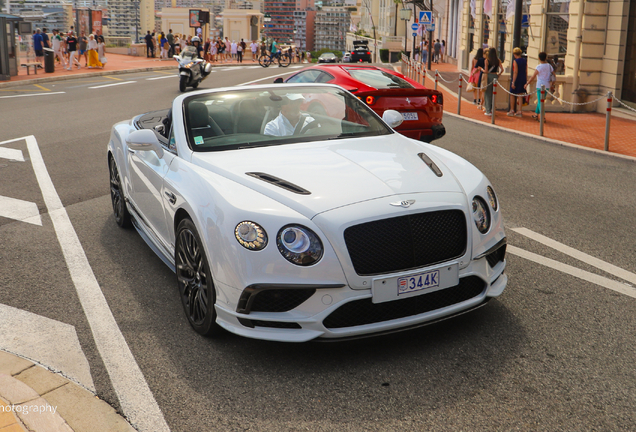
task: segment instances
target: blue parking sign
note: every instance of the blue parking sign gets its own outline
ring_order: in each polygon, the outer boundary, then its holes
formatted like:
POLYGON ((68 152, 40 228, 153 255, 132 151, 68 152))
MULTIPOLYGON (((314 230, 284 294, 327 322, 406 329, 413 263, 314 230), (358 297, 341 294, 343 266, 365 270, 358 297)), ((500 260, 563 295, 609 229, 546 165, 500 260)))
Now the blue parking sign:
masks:
POLYGON ((432 12, 428 11, 420 11, 419 16, 419 22, 422 24, 428 24, 432 22, 432 12))

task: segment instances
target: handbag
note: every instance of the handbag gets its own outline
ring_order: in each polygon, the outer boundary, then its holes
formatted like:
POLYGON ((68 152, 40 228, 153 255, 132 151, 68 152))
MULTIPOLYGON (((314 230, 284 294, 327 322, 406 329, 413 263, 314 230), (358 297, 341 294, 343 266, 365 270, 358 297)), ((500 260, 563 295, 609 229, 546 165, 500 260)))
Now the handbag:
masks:
POLYGON ((107 63, 107 59, 104 55, 104 57, 100 58, 100 63, 105 64, 107 63))
POLYGON ((470 92, 474 90, 473 83, 469 81, 466 89, 467 92, 470 92))

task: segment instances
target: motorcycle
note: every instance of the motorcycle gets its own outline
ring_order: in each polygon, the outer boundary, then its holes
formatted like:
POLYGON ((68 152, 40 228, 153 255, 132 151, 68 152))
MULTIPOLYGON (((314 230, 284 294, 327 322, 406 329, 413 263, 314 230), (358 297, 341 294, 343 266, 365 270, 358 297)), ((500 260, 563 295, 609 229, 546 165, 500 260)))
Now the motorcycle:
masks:
POLYGON ((178 55, 174 55, 173 57, 179 64, 179 89, 181 92, 185 92, 187 87, 192 87, 196 89, 203 80, 211 73, 212 65, 206 62, 202 59, 198 58, 197 49, 193 46, 186 46, 184 50, 178 55))

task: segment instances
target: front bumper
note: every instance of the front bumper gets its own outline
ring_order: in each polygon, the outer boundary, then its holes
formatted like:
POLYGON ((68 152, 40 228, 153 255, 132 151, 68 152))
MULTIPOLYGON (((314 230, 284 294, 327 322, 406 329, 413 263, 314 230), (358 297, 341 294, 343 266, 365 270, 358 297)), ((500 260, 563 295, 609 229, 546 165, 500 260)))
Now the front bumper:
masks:
MULTIPOLYGON (((242 336, 273 341, 303 342, 315 339, 331 340, 356 338, 405 330, 440 321, 476 308, 502 293, 507 283, 507 277, 504 273, 506 263, 503 253, 493 267, 492 256, 489 264, 487 254, 474 261, 459 271, 460 284, 456 286, 429 292, 425 291, 418 296, 383 303, 371 304, 370 300, 373 295, 371 290, 352 289, 348 286, 319 288, 305 301, 287 312, 255 312, 241 313, 216 304, 217 323, 227 330, 242 336), (408 302, 411 310, 421 306, 421 312, 412 314, 402 311, 398 302, 408 302), (461 290, 467 294, 457 295, 457 289, 467 280, 471 281, 471 291, 461 290), (369 312, 382 314, 379 318, 355 317, 353 311, 364 314, 369 312), (480 282, 480 288, 475 290, 474 281, 480 282), (335 314, 339 314, 340 318, 334 320, 335 314), (416 301, 420 306, 413 306, 416 301), (347 326, 347 321, 354 325, 347 326), (348 314, 352 317, 349 322, 348 314)), ((418 272, 427 270, 418 268, 418 272)), ((387 274, 387 278, 396 276, 387 274)))

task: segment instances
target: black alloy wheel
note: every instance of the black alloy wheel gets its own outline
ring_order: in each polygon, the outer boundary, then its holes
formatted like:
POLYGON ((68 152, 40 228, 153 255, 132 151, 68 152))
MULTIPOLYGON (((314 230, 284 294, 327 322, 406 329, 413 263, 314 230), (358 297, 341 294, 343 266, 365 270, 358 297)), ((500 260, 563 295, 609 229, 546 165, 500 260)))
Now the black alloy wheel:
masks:
POLYGON ((216 324, 216 312, 214 306, 216 298, 215 289, 209 269, 209 265, 198 234, 193 222, 189 219, 184 219, 179 224, 177 229, 175 253, 175 263, 178 287, 184 310, 190 324, 196 332, 204 336, 212 336, 219 333, 221 328, 216 324))
POLYGON ((110 194, 116 223, 123 228, 127 228, 132 225, 130 215, 127 209, 122 189, 120 176, 114 158, 110 156, 109 160, 110 182, 110 194))

